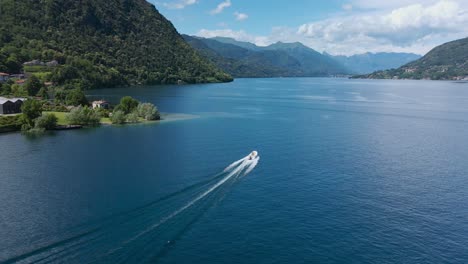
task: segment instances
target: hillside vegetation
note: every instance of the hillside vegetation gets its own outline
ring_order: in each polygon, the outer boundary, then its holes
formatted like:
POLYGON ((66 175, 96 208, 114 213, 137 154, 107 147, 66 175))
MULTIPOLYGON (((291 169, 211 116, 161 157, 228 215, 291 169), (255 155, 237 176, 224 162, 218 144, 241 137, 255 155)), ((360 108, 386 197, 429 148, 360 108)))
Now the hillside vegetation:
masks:
POLYGON ((183 40, 171 23, 160 14, 153 5, 143 0, 0 0, 0 72, 17 73, 23 70, 23 63, 32 60, 48 61, 55 60, 60 64, 42 76, 47 81, 51 81, 59 85, 71 84, 84 89, 106 87, 129 84, 160 84, 184 82, 189 83, 218 82, 231 81, 232 78, 196 52, 183 40))

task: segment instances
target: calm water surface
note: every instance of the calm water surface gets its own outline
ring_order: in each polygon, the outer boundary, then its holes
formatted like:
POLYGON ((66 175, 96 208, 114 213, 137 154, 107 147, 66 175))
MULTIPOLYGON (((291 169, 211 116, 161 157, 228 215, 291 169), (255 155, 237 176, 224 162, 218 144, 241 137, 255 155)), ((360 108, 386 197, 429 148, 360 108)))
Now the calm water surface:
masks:
POLYGON ((195 118, 154 124, 117 127, 109 126, 85 130, 60 132, 33 139, 19 134, 0 134, 0 262, 43 263, 253 263, 468 263, 468 84, 426 81, 378 81, 335 79, 240 79, 228 84, 125 88, 90 91, 92 99, 106 99, 116 103, 123 94, 154 103, 164 112, 188 114, 195 118), (262 160, 248 176, 228 181, 184 210, 179 210, 224 178, 219 172, 254 149, 259 151, 262 160))

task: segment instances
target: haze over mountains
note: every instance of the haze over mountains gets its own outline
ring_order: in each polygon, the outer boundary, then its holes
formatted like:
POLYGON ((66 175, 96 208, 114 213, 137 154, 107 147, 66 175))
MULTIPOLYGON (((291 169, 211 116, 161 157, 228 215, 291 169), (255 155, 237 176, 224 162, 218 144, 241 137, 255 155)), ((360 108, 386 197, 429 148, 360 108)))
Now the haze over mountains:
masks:
POLYGON ((359 78, 386 79, 421 79, 444 80, 468 80, 468 38, 463 39, 455 40, 436 47, 420 59, 409 63, 397 69, 388 70, 375 72, 368 75, 356 76, 359 78))
POLYGON ((399 67, 409 62, 420 58, 419 55, 408 53, 369 53, 347 57, 345 56, 333 56, 326 53, 322 54, 298 42, 292 43, 288 43, 278 42, 263 48, 252 43, 237 41, 231 38, 222 37, 206 38, 184 35, 184 39, 193 47, 223 70, 235 77, 306 77, 329 76, 359 74, 370 73, 379 70, 395 68, 399 67))

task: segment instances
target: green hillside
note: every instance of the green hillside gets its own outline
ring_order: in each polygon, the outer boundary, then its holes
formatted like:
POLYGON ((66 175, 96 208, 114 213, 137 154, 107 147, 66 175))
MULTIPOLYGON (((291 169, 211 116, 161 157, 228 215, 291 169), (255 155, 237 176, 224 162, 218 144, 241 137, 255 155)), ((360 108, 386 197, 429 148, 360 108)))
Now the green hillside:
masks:
POLYGON ((418 60, 409 63, 397 69, 375 72, 371 74, 367 75, 356 76, 356 78, 388 79, 392 78, 397 79, 421 79, 444 80, 462 79, 468 77, 468 38, 462 39, 446 43, 435 48, 418 60))
POLYGON ((86 89, 131 84, 161 84, 182 82, 191 83, 216 82, 232 81, 232 78, 196 52, 183 40, 171 23, 160 14, 153 5, 143 0, 0 0, 0 71, 14 73, 22 71, 24 61, 39 60, 45 62, 55 60, 59 62, 59 66, 49 68, 50 72, 42 75, 44 79, 54 82, 59 85, 71 84, 86 89))

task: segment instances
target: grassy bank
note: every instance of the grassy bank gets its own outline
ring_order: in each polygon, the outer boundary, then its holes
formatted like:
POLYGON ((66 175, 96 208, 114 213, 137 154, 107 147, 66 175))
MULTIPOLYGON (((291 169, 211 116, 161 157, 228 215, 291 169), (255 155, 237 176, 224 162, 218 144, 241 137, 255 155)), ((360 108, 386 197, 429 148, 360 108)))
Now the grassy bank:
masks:
MULTIPOLYGON (((67 125, 71 125, 70 124, 67 120, 66 115, 69 113, 65 112, 45 111, 42 113, 44 114, 46 113, 53 114, 58 118, 57 125, 63 126, 67 125)), ((101 124, 108 125, 112 124, 110 118, 104 117, 105 118, 101 118, 99 123, 101 124)), ((138 123, 149 123, 157 121, 157 120, 152 121, 148 121, 140 117, 138 123)))

